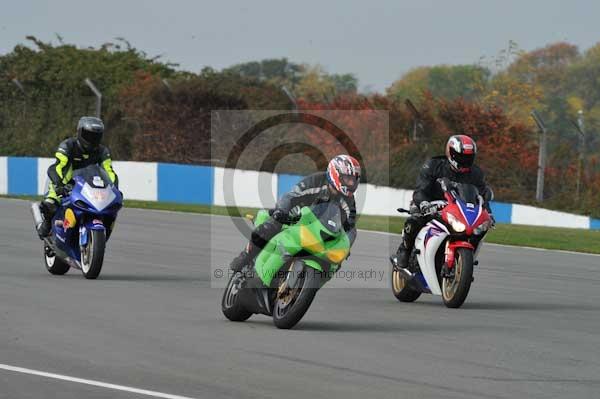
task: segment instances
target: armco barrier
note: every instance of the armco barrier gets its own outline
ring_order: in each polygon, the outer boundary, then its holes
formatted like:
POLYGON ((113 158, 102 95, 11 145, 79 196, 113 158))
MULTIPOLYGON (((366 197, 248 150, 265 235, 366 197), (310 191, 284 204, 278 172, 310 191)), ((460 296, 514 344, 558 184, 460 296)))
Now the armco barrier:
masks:
POLYGON ((37 189, 38 175, 37 166, 38 162, 37 158, 23 157, 8 157, 7 167, 8 183, 7 191, 9 194, 22 195, 37 195, 37 189))
POLYGON ((277 197, 281 197, 285 193, 292 189, 292 187, 300 181, 304 177, 300 175, 278 174, 277 197))
MULTIPOLYGON (((303 176, 284 174, 279 175, 263 172, 227 169, 216 167, 171 164, 115 161, 114 167, 120 178, 120 187, 127 199, 227 206, 260 207, 273 207, 277 198, 292 188, 303 176)), ((12 157, 0 157, 0 194, 19 195, 30 195, 43 194, 46 189, 47 177, 46 172, 49 165, 54 161, 50 158, 12 157)), ((600 230, 600 219, 592 219, 588 217, 517 204, 493 202, 492 209, 497 222, 504 223, 591 229, 600 230)), ((368 184, 362 184, 357 193, 357 209, 364 214, 397 216, 396 207, 408 207, 412 196, 412 191, 368 184)))
POLYGON ((8 176, 7 157, 0 157, 0 194, 7 194, 8 192, 8 176))
POLYGON ((48 181, 47 172, 49 166, 54 163, 54 158, 38 158, 37 167, 37 195, 43 195, 47 190, 48 181))
POLYGON ((588 217, 576 215, 529 206, 515 204, 513 206, 511 223, 516 224, 531 225, 540 226, 556 226, 572 228, 582 228, 586 229, 590 228, 590 218, 588 217))
POLYGON ((191 166, 159 163, 157 173, 157 183, 158 201, 169 202, 190 203, 211 205, 213 201, 214 172, 212 167, 200 166, 191 166))
POLYGON ((498 202, 492 201, 491 206, 492 212, 497 223, 503 223, 508 224, 512 223, 512 214, 513 204, 498 202))
POLYGON ((213 204, 220 206, 234 206, 264 208, 273 208, 277 199, 278 175, 265 172, 242 170, 226 169, 219 167, 214 168, 213 204))
MULTIPOLYGON (((115 161, 113 164, 114 169, 118 172, 120 188, 126 194, 128 198, 140 200, 155 201, 159 200, 158 180, 157 173, 158 163, 131 162, 115 161)), ((167 179, 164 179, 166 184, 167 179)))

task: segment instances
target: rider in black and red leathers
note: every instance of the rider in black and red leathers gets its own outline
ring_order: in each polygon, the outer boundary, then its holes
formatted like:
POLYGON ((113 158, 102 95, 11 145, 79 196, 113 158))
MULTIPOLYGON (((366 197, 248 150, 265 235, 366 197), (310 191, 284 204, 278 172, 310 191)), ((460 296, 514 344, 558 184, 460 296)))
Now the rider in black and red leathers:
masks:
MULTIPOLYGON (((483 171, 474 164, 477 149, 475 141, 467 135, 453 135, 449 139, 446 146, 446 155, 433 157, 424 164, 417 179, 416 188, 413 194, 413 203, 423 214, 427 214, 431 206, 430 201, 445 199, 444 193, 437 179, 446 178, 453 182, 469 184, 476 186, 480 194, 484 199, 484 207, 491 213, 489 203, 493 198, 493 193, 490 187, 486 184, 483 171)), ((426 216, 410 216, 405 223, 402 236, 402 241, 395 255, 396 259, 392 259, 393 263, 404 269, 408 268, 408 258, 414 245, 416 237, 421 229, 431 218, 426 216)))

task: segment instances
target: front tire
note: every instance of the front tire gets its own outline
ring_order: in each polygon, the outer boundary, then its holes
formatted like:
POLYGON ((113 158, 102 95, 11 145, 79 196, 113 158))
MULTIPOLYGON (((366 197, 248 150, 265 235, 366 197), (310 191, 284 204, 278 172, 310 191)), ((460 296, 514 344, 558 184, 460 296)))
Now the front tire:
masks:
POLYGON ((240 302, 239 292, 240 288, 239 286, 243 278, 242 272, 237 272, 232 275, 229 281, 222 298, 222 312, 229 320, 237 322, 243 322, 252 316, 252 312, 247 311, 240 302))
POLYGON ((89 230, 89 240, 86 247, 82 248, 81 255, 81 267, 83 275, 87 279, 96 279, 99 275, 102 268, 105 250, 106 239, 105 230, 89 230))
POLYGON ((459 308, 465 301, 470 289, 473 273, 473 251, 466 248, 458 248, 456 252, 456 258, 454 268, 454 278, 450 279, 445 276, 442 280, 442 295, 445 305, 449 308, 459 308))
MULTIPOLYGON (((288 279, 285 279, 280 285, 274 305, 273 312, 273 321, 276 327, 280 329, 290 329, 298 323, 306 313, 315 297, 320 284, 320 277, 313 268, 304 265, 296 281, 295 286, 287 286, 288 279)), ((289 273, 298 273, 294 269, 294 265, 292 262, 289 273)))
POLYGON ((55 253, 45 243, 43 247, 44 253, 44 263, 46 270, 50 273, 54 275, 63 275, 71 268, 68 264, 61 259, 57 257, 55 253))
POLYGON ((392 291, 395 297, 401 302, 409 303, 414 301, 420 297, 421 292, 415 290, 409 286, 404 278, 400 272, 396 270, 392 269, 392 275, 391 280, 392 286, 392 291))

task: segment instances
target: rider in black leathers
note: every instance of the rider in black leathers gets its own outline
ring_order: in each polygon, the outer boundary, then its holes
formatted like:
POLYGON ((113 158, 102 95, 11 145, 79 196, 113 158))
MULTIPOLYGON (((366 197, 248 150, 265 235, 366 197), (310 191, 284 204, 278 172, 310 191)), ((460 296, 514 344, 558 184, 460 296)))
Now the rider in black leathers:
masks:
POLYGON ((262 249, 282 228, 282 224, 288 224, 296 221, 301 207, 324 202, 335 202, 341 209, 343 227, 352 242, 356 236, 356 207, 353 193, 359 185, 361 169, 357 160, 349 155, 338 155, 330 161, 326 172, 318 172, 306 177, 293 187, 292 190, 282 196, 277 203, 275 208, 268 220, 256 228, 252 233, 251 239, 244 251, 232 261, 230 266, 233 271, 240 271, 246 265, 250 264, 262 249))
MULTIPOLYGON (((483 171, 477 166, 473 164, 477 150, 474 140, 465 135, 455 135, 450 137, 446 146, 446 155, 434 157, 424 164, 417 179, 416 188, 413 194, 413 204, 424 214, 428 214, 431 207, 430 201, 439 200, 444 200, 444 193, 437 179, 445 178, 453 182, 475 185, 484 200, 484 207, 491 213, 489 203, 493 198, 493 190, 486 184, 483 171)), ((408 269, 408 259, 414 245, 416 237, 421 229, 431 218, 427 216, 410 216, 405 223, 402 235, 402 241, 397 251, 396 255, 392 256, 392 263, 404 269, 408 269)))
POLYGON ((60 143, 55 154, 55 162, 48 169, 48 190, 44 199, 40 204, 40 210, 44 217, 43 222, 38 228, 38 233, 41 239, 48 236, 51 230, 51 221, 60 204, 60 198, 68 192, 68 185, 71 181, 74 171, 95 164, 100 165, 107 173, 112 182, 118 187, 118 178, 112 166, 112 160, 109 148, 101 144, 104 133, 104 123, 98 118, 85 116, 79 119, 77 127, 77 136, 68 138, 60 143))

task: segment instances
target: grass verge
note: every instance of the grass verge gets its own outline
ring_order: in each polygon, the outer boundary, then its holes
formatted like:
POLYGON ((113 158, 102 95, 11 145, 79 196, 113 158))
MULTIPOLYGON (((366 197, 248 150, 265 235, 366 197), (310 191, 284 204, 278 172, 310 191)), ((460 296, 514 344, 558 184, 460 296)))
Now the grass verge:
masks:
MULTIPOLYGON (((508 245, 522 246, 600 254, 600 231, 577 229, 514 225, 500 224, 486 236, 486 242, 508 245)), ((156 202, 130 200, 126 200, 125 207, 135 208, 222 215, 244 216, 249 213, 255 214, 256 208, 232 208, 217 206, 156 202)), ((400 233, 405 219, 401 217, 393 217, 362 215, 358 221, 358 228, 367 230, 400 233)), ((23 199, 36 199, 39 197, 11 197, 23 199)))

